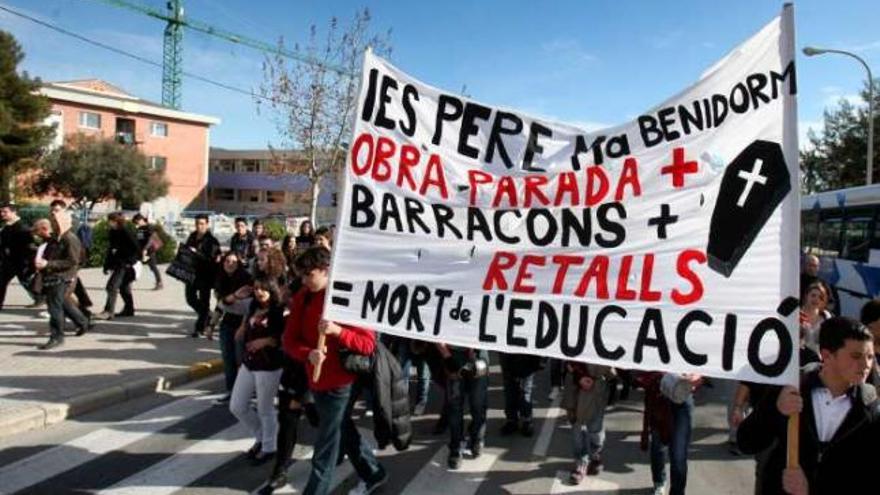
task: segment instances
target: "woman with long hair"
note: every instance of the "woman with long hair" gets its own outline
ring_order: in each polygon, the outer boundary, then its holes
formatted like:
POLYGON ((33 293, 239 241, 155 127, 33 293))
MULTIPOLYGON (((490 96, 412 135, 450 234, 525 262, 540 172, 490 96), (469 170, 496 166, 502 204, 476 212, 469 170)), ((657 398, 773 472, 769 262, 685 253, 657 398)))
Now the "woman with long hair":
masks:
POLYGON ((314 228, 310 220, 303 220, 299 226, 299 234, 296 239, 297 244, 302 250, 307 249, 313 246, 315 242, 314 235, 314 228))
POLYGON ((832 317, 831 313, 827 309, 829 302, 829 291, 827 287, 823 282, 819 281, 809 285, 806 291, 804 300, 802 302, 800 317, 801 329, 806 346, 818 353, 819 328, 824 321, 832 317))
MULTIPOLYGON (((227 394, 219 399, 218 403, 225 403, 230 400, 236 377, 241 354, 240 347, 235 338, 235 334, 249 310, 251 299, 251 292, 250 287, 253 280, 250 274, 244 266, 241 256, 238 252, 232 250, 225 253, 221 259, 222 268, 218 273, 214 288, 217 301, 216 311, 220 311, 220 319, 217 325, 219 329, 219 340, 224 369, 225 381, 227 394)), ((209 326, 206 332, 206 336, 211 338, 214 328, 209 326)))
POLYGON ((278 424, 274 406, 274 402, 282 372, 282 363, 281 338, 284 330, 283 301, 280 288, 274 279, 260 278, 253 283, 253 300, 247 315, 236 333, 236 338, 244 341, 245 349, 233 390, 229 409, 255 436, 255 443, 247 453, 247 457, 255 464, 261 464, 273 458, 277 449, 277 436, 278 424), (250 401, 256 395, 257 412, 251 408, 250 401))
POLYGON ((280 249, 272 248, 262 248, 257 254, 254 275, 255 278, 269 278, 276 282, 279 288, 285 289, 288 281, 288 267, 286 258, 280 249))

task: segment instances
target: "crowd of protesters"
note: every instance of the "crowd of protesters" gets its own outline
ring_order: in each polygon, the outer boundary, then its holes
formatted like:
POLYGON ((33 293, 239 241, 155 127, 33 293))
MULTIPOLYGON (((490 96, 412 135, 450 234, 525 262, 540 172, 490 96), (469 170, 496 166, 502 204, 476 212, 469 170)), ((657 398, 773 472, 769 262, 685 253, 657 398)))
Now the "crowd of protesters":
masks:
MULTIPOLYGON (((285 486, 302 416, 317 433, 305 494, 327 494, 339 461, 346 456, 362 481, 351 493, 371 493, 386 482, 388 474, 358 430, 352 416, 356 400, 363 397, 372 415, 376 444, 406 450, 411 440, 410 417, 424 414, 431 390, 442 390, 443 407, 433 433, 449 435, 447 467, 458 471, 465 460, 481 457, 486 441, 490 355, 487 351, 376 334, 371 330, 321 319, 335 230, 302 222, 297 235, 289 234, 276 244, 259 221, 235 220, 235 233, 224 247, 211 233, 208 216, 195 217, 195 228, 180 248, 169 274, 184 281, 186 301, 197 315, 190 335, 218 339, 223 361, 226 393, 218 399, 254 435, 254 444, 245 454, 254 464, 273 463, 271 475, 258 492, 268 493, 285 486), (410 397, 411 370, 415 370, 415 393, 410 397), (472 416, 465 430, 465 409, 472 416)), ((860 321, 836 315, 836 292, 818 276, 819 259, 806 255, 801 279, 800 362, 803 366, 800 388, 741 382, 732 387, 729 407, 730 451, 756 456, 756 494, 862 493, 865 481, 859 476, 874 462, 871 453, 880 440, 880 404, 877 399, 880 374, 873 347, 880 343, 880 299, 865 304, 860 321), (786 467, 787 417, 800 413, 800 468, 786 467)), ((534 435, 533 404, 536 372, 549 366, 551 387, 548 400, 559 400, 571 426, 572 465, 568 477, 573 486, 602 472, 605 438, 604 416, 622 384, 624 397, 632 386, 645 390, 641 448, 648 452, 655 495, 686 493, 695 393, 710 382, 699 375, 628 371, 595 364, 549 360, 527 355, 497 354, 503 377, 504 419, 499 435, 534 435)), ((51 349, 64 343, 66 319, 77 336, 91 330, 94 320, 135 316, 131 285, 143 264, 151 268, 157 290, 164 285, 155 258, 163 243, 145 217, 135 214, 131 230, 123 214, 110 213, 108 248, 103 264, 108 298, 102 312, 92 315, 90 300, 76 272, 85 264, 86 252, 63 202, 55 201, 47 218, 25 227, 12 203, 0 206, 4 227, 0 233, 0 309, 10 280, 17 278, 37 306, 47 304, 51 337, 40 349, 51 349), (122 310, 116 313, 116 298, 122 298, 122 310)))

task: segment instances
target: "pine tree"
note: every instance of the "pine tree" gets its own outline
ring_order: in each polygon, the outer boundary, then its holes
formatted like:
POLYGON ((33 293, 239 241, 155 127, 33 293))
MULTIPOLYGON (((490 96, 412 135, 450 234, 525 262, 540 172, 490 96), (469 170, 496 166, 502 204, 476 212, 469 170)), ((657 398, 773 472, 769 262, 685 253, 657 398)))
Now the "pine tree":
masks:
MULTIPOLYGON (((824 130, 819 134, 809 132, 810 146, 800 154, 803 180, 802 189, 803 193, 811 193, 863 185, 866 183, 866 161, 867 157, 868 113, 867 105, 857 107, 846 100, 841 100, 837 108, 824 111, 824 130)), ((880 178, 877 161, 880 137, 876 135, 880 130, 880 84, 875 80, 874 99, 874 126, 875 126, 873 183, 877 183, 880 178)), ((861 93, 863 100, 868 101, 867 86, 861 93)))
POLYGON ((39 80, 30 78, 27 73, 17 73, 17 67, 24 57, 22 50, 13 36, 8 32, 0 31, 0 199, 7 201, 11 199, 10 183, 21 171, 35 166, 54 136, 54 126, 42 124, 50 114, 51 105, 49 100, 36 92, 41 84, 39 80))

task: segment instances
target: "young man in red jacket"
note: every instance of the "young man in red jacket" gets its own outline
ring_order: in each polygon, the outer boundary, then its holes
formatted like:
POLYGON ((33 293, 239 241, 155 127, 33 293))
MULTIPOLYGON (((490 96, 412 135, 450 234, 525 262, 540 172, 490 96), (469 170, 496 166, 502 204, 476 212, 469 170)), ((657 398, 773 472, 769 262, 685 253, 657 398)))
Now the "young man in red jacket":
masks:
POLYGON ((387 481, 387 473, 377 460, 369 446, 361 438, 351 417, 355 376, 343 369, 338 350, 343 347, 359 354, 368 355, 373 353, 375 346, 375 334, 369 330, 335 323, 322 319, 325 290, 327 286, 330 254, 326 248, 315 247, 307 250, 296 260, 296 267, 302 278, 303 288, 293 296, 283 340, 284 351, 293 358, 304 363, 320 421, 312 461, 312 469, 304 494, 309 495, 324 495, 329 492, 340 448, 345 452, 362 481, 350 494, 369 494, 387 481), (326 335, 325 350, 317 350, 319 332, 326 335), (312 381, 314 367, 321 362, 321 373, 318 381, 312 381))

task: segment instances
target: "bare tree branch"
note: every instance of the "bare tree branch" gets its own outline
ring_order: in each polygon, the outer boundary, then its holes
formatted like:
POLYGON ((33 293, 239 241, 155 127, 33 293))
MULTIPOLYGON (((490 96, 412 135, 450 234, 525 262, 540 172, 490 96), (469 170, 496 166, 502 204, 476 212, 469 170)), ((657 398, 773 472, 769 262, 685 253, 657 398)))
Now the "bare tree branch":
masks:
MULTIPOLYGON (((257 105, 266 105, 281 139, 277 146, 270 144, 276 173, 302 174, 309 180, 311 197, 310 218, 314 224, 321 182, 327 177, 338 176, 343 164, 347 137, 352 128, 363 54, 368 46, 382 55, 390 54, 390 30, 380 35, 369 33, 371 17, 368 10, 357 11, 349 24, 344 26, 335 18, 330 19, 325 34, 321 37, 316 26, 311 26, 308 39, 304 46, 294 45, 293 51, 319 63, 307 63, 296 60, 291 61, 279 55, 268 55, 263 64, 263 80, 257 92, 257 105), (295 157, 284 153, 275 153, 280 149, 296 149, 295 157), (342 67, 346 69, 343 74, 328 67, 342 67), (268 102, 259 103, 262 98, 268 102)), ((284 40, 280 39, 278 45, 284 47, 284 40)))

